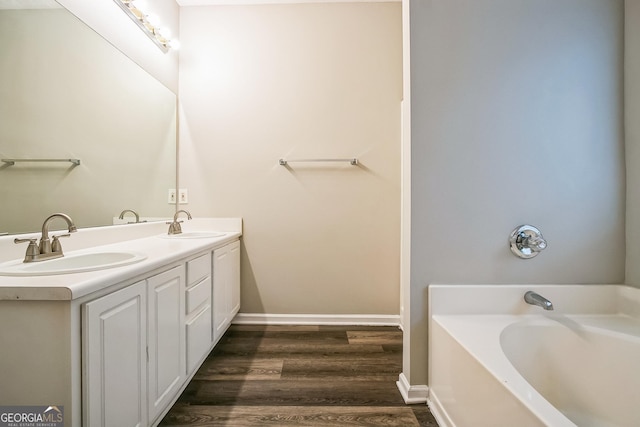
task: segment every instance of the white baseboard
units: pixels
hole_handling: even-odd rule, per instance
[[[426,403],[429,392],[428,386],[424,385],[411,385],[404,374],[404,373],[399,374],[399,379],[396,383],[399,390],[406,404],[413,404]]]
[[[433,391],[430,391],[427,401],[430,411],[436,420],[439,427],[455,427],[455,425],[444,409],[441,403]]]
[[[269,314],[247,313],[238,313],[232,322],[234,324],[276,325],[339,325],[382,326],[400,326],[400,315],[330,315],[308,314]]]

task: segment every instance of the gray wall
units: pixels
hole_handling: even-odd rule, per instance
[[[626,0],[625,5],[625,140],[625,155],[627,170],[627,209],[626,228],[627,234],[626,283],[636,286],[640,286],[640,228],[640,0]]]
[[[431,283],[621,283],[624,279],[625,263],[625,198],[622,105],[623,1],[597,0],[422,0],[411,2],[412,241],[411,248],[411,384],[427,384],[427,286]],[[512,229],[523,222],[540,227],[549,245],[545,252],[533,260],[519,260],[508,250],[507,239]]]

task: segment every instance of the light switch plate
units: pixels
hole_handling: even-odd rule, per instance
[[[179,188],[178,198],[179,204],[188,204],[188,190],[183,188],[181,188],[180,190]]]

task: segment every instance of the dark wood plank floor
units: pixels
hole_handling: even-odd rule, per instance
[[[438,427],[425,404],[405,406],[395,383],[402,368],[402,332],[394,327],[306,326],[250,326],[234,325],[229,329],[170,411],[159,426],[398,426],[406,427],[415,426]]]

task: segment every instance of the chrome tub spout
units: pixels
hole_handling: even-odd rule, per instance
[[[529,304],[534,305],[541,307],[545,310],[553,310],[553,304],[547,299],[535,292],[531,291],[527,291],[524,296],[524,301]]]

